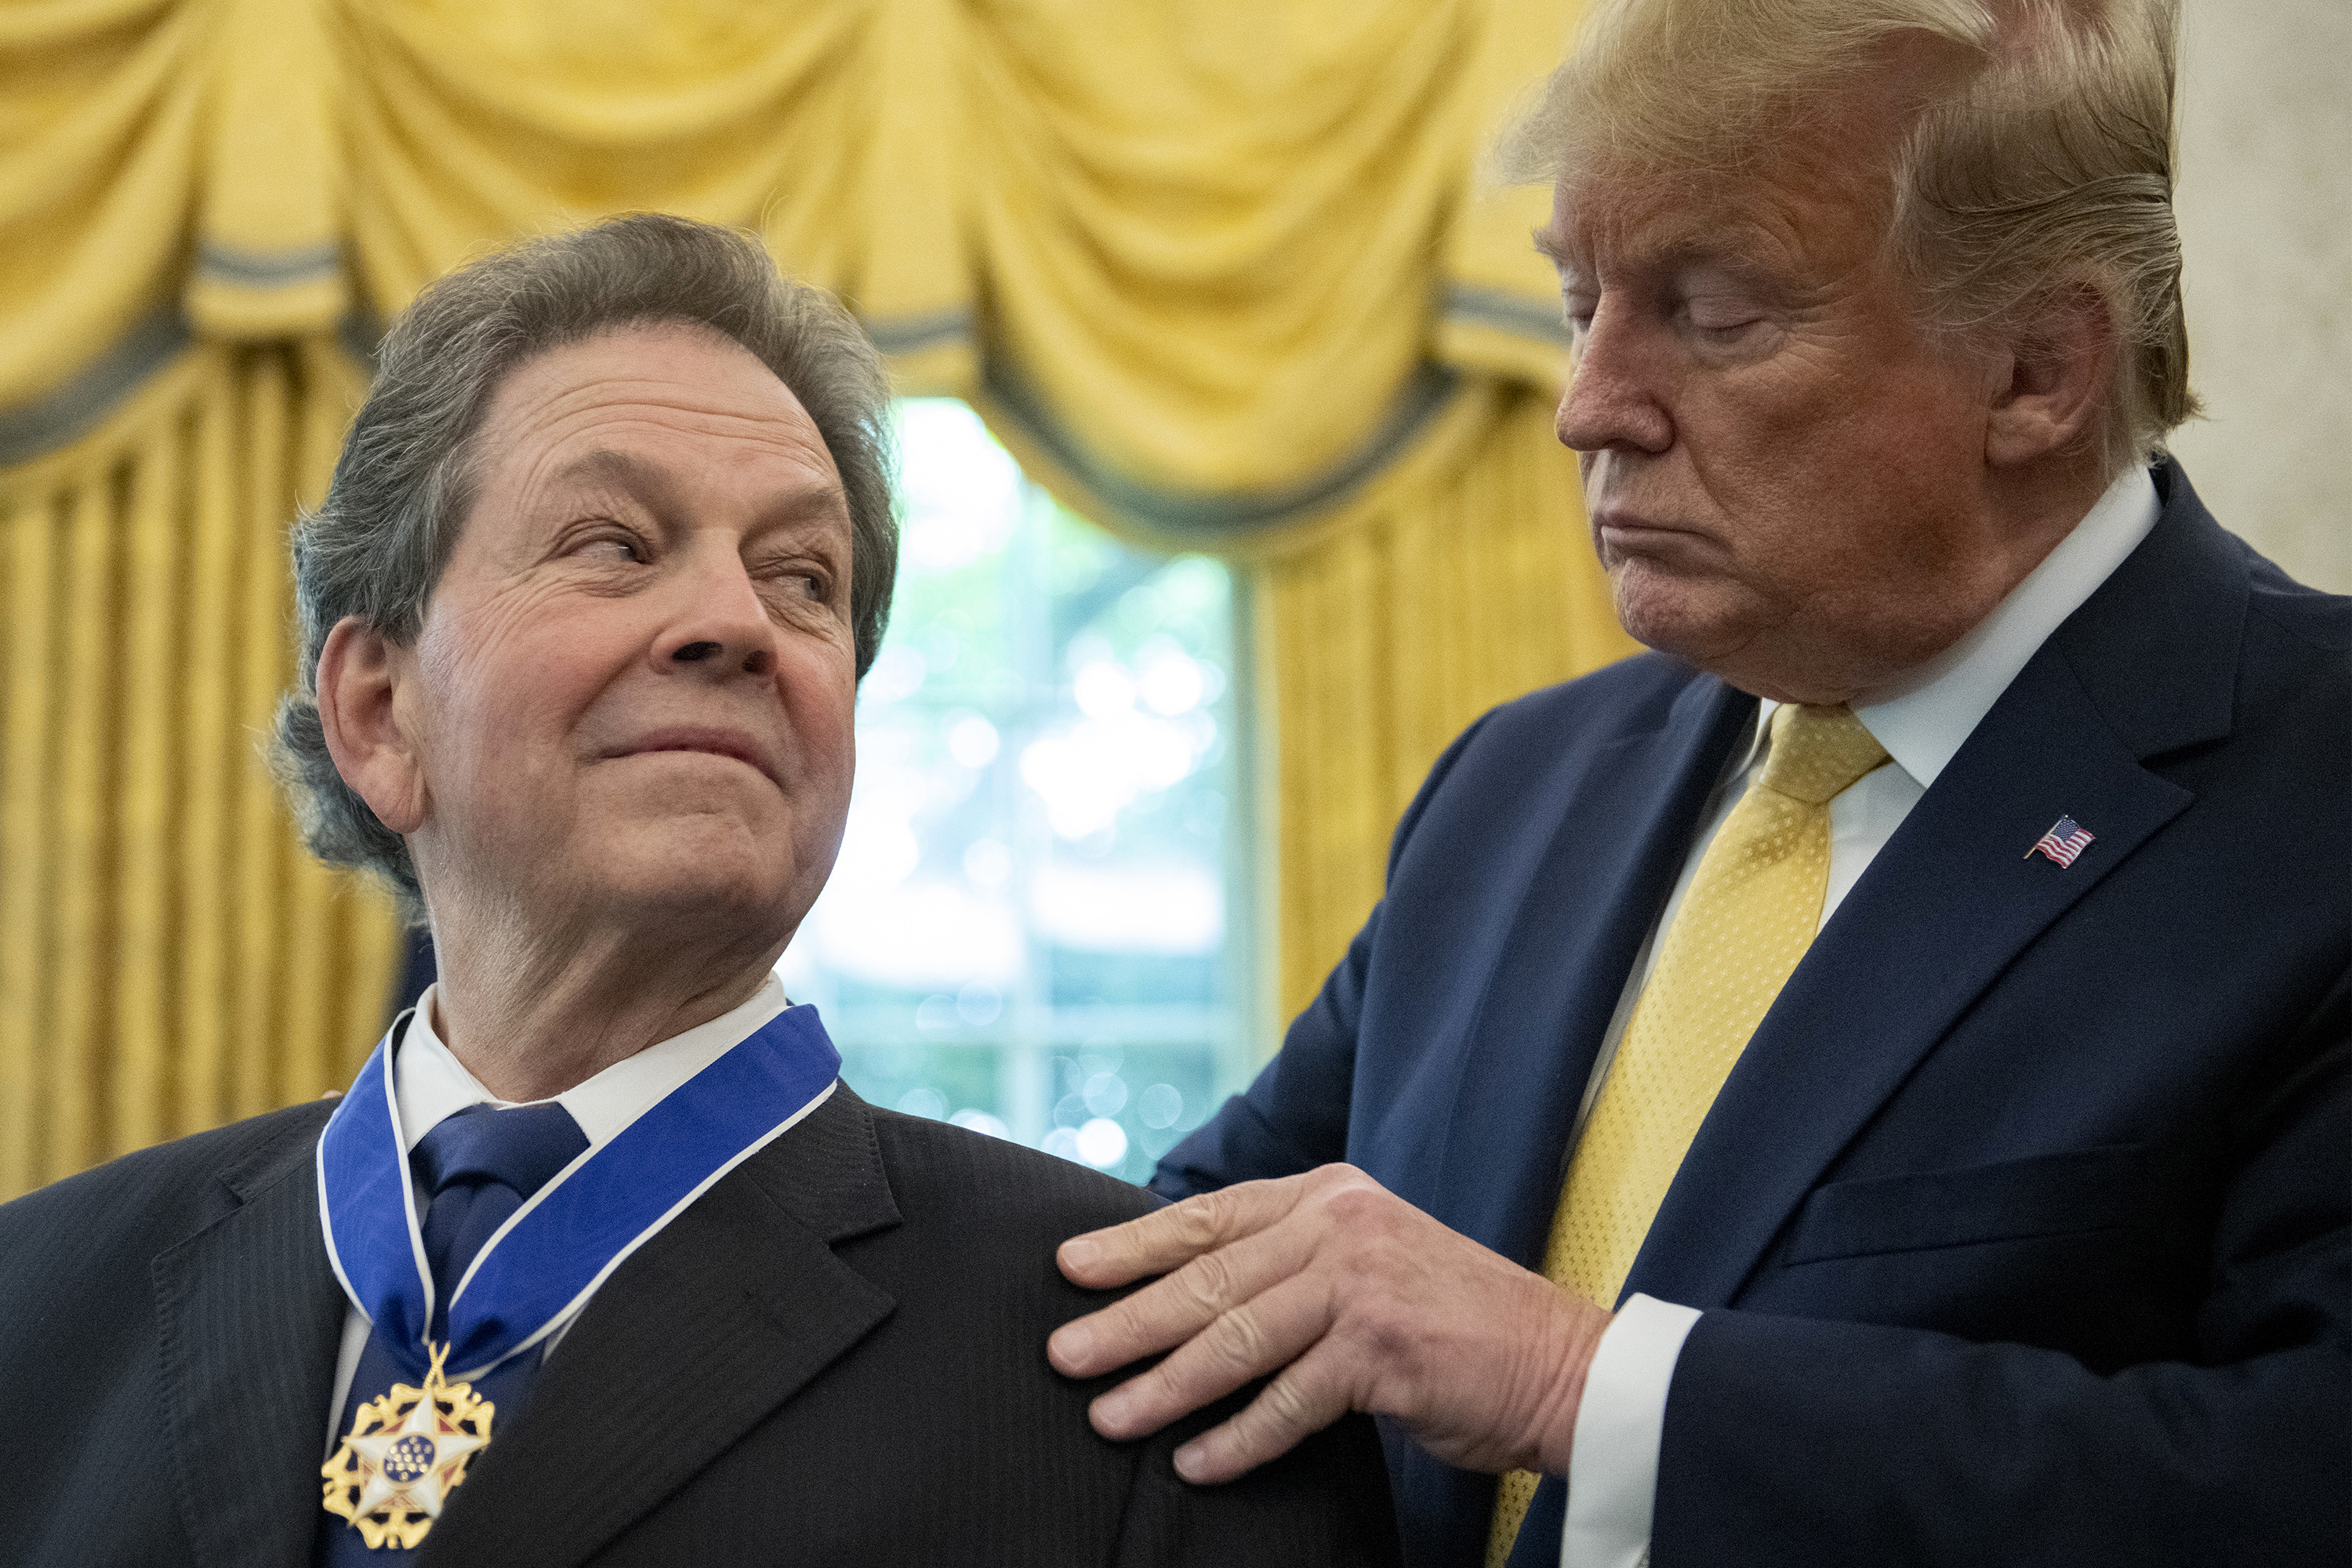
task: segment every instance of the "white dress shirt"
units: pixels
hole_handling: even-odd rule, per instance
[[[2137,465],[2113,483],[2065,539],[1976,627],[1885,695],[1854,707],[1856,716],[1893,759],[1830,801],[1831,856],[1821,923],[1827,921],[1914,806],[2042,643],[2118,567],[2151,530],[2161,509],[2149,473]],[[1599,1341],[1574,1432],[1561,1568],[1639,1568],[1647,1562],[1664,1410],[1675,1363],[1699,1311],[1637,1294],[1629,1299]],[[1774,702],[1763,700],[1745,748],[1736,749],[1664,910],[1631,973],[1579,1111],[1578,1135],[1600,1090],[1654,957],[1658,936],[1674,920],[1708,845],[1762,765]]]
[[[550,1100],[528,1103],[562,1105],[580,1127],[592,1152],[789,1006],[781,980],[772,973],[750,1000],[713,1020],[652,1045]],[[406,1148],[412,1150],[432,1128],[455,1112],[483,1103],[503,1109],[520,1103],[499,1100],[479,1083],[438,1037],[433,1021],[436,1009],[437,984],[421,996],[393,1065],[394,1091]],[[327,1455],[340,1442],[341,1412],[371,1329],[368,1320],[354,1305],[347,1312],[328,1421]],[[547,1338],[543,1353],[551,1353],[569,1323]]]

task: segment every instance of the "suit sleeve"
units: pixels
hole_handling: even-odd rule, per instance
[[[1888,1564],[2342,1564],[2352,1557],[2352,1224],[2350,980],[2342,982],[2237,1116],[2194,1352],[2179,1361],[2096,1370],[2056,1351],[1898,1328],[1709,1310],[1694,1326],[1675,1367],[1664,1428],[1651,1560],[1659,1568],[1737,1562],[1750,1565]]]
[[[1386,901],[1377,905],[1316,998],[1288,1028],[1282,1047],[1244,1093],[1229,1099],[1216,1114],[1162,1157],[1150,1187],[1171,1201],[1244,1181],[1287,1176],[1346,1158],[1360,1024]],[[1391,884],[1415,830],[1454,767],[1489,721],[1484,716],[1456,739],[1438,761],[1398,826],[1388,860]]]
[[[1116,1568],[1392,1568],[1400,1560],[1385,1467],[1375,1426],[1369,1417],[1352,1415],[1311,1436],[1286,1455],[1228,1484],[1199,1488],[1183,1481],[1173,1469],[1172,1454],[1184,1441],[1235,1413],[1264,1386],[1257,1383],[1177,1424],[1150,1441],[1139,1456],[1114,1558]]]

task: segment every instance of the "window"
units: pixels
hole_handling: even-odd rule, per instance
[[[1017,1140],[1136,1181],[1250,1071],[1254,940],[1247,928],[1248,776],[1235,675],[1241,625],[1231,574],[1215,560],[1134,551],[1068,512],[1028,480],[965,405],[922,398],[898,404],[903,549],[891,627],[859,697],[856,782],[846,833],[832,880],[779,967],[793,998],[816,1004],[845,1058],[844,1079],[868,1100]]]

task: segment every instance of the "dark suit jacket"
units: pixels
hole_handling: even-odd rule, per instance
[[[1665,1198],[1626,1288],[1705,1310],[1677,1363],[1665,1415],[1651,1561],[1654,1565],[2346,1563],[2352,1479],[2352,1163],[2347,1163],[2347,974],[2352,968],[2352,602],[2302,589],[2219,528],[2169,464],[2155,531],[2026,666],[1826,924],[1741,1057]],[[1346,1158],[1448,1225],[1528,1267],[1539,1267],[1575,1112],[1628,973],[1756,703],[1709,675],[1648,655],[1491,711],[1446,752],[1397,832],[1386,898],[1261,1079],[1163,1162],[1156,1186],[1169,1196]],[[1388,1434],[1408,1563],[1477,1562],[1495,1480],[1446,1467]],[[1557,1562],[1562,1490],[1548,1481],[1514,1562]],[[2063,813],[2097,836],[2070,868],[2024,853]]]
[[[1369,1422],[1331,1430],[1263,1476],[1227,1488],[1192,1489],[1173,1476],[1173,1436],[1122,1447],[1094,1436],[1084,1406],[1104,1385],[1064,1381],[1043,1357],[1048,1332],[1105,1300],[1066,1284],[1051,1260],[1059,1240],[1152,1207],[1149,1194],[1072,1164],[957,1129],[869,1108],[846,1089],[717,1184],[607,1279],[542,1371],[527,1408],[477,1462],[419,1554],[425,1564],[1355,1563],[1393,1561],[1383,1472]],[[0,1209],[0,1563],[297,1568],[310,1560],[331,1389],[345,1306],[320,1243],[313,1153],[329,1106],[299,1107],[130,1156]]]

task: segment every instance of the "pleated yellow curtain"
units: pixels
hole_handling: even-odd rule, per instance
[[[1286,1023],[1307,1006],[1381,893],[1391,832],[1439,752],[1488,707],[1637,651],[1613,617],[1607,584],[1587,542],[1572,458],[1551,438],[1555,403],[1548,389],[1498,389],[1491,417],[1459,468],[1384,494],[1368,516],[1314,547],[1262,563],[1257,574],[1264,626],[1260,679],[1271,708],[1278,844],[1279,1018]]]
[[[345,354],[313,341],[250,348],[201,347],[151,379],[102,439],[6,473],[0,505],[0,689],[5,692],[0,757],[0,1192],[17,1193],[114,1153],[308,1098],[346,1082],[379,1026],[399,931],[380,894],[316,865],[288,832],[258,743],[290,668],[283,527],[300,500],[319,497],[359,383]]]
[[[1548,418],[1561,363],[1555,286],[1527,244],[1542,193],[1482,191],[1475,167],[1496,124],[1560,53],[1572,9],[1533,0],[1161,0],[1110,7],[1057,0],[32,0],[0,9],[0,527],[9,620],[0,645],[0,1198],[111,1152],[326,1089],[368,1045],[397,942],[382,901],[308,865],[261,773],[257,739],[288,663],[283,530],[299,499],[320,489],[375,331],[426,282],[484,245],[621,209],[657,208],[754,227],[789,271],[841,293],[883,347],[904,390],[968,396],[1033,472],[1084,515],[1147,545],[1220,552],[1255,584],[1284,1006],[1306,998],[1378,894],[1386,833],[1435,752],[1486,705],[1622,653]]]

